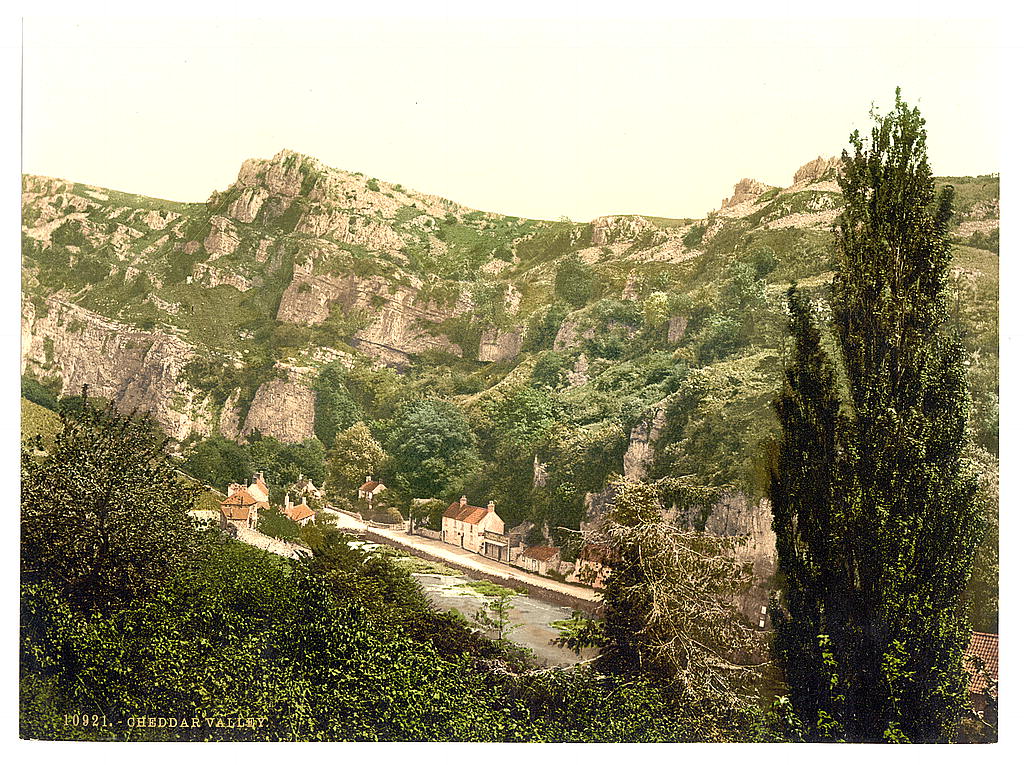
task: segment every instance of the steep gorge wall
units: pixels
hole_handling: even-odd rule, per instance
[[[89,385],[92,394],[113,400],[121,411],[137,411],[150,413],[170,436],[180,440],[193,431],[205,435],[215,431],[214,412],[202,393],[190,387],[184,379],[184,368],[196,355],[195,348],[177,336],[156,330],[143,330],[114,321],[57,298],[49,298],[41,311],[28,299],[22,303],[22,371],[41,379],[60,378],[62,395],[77,394],[83,385]]]
[[[186,366],[200,355],[199,350],[179,337],[159,330],[144,330],[106,318],[56,297],[48,299],[40,311],[30,299],[22,302],[22,349],[21,372],[43,380],[59,379],[62,395],[79,394],[82,384],[90,386],[90,393],[113,401],[121,412],[139,411],[151,414],[172,439],[183,440],[192,434],[207,436],[217,433],[233,440],[257,430],[286,442],[297,442],[313,436],[314,394],[310,386],[310,370],[282,369],[282,376],[260,386],[243,421],[238,406],[238,390],[232,393],[223,407],[217,407],[204,392],[196,389],[187,382]]]

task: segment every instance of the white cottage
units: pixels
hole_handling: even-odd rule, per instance
[[[507,539],[504,535],[504,521],[497,515],[493,501],[489,502],[486,508],[468,505],[466,495],[457,502],[453,502],[444,513],[442,520],[442,541],[498,560],[508,560],[507,550],[508,546]]]

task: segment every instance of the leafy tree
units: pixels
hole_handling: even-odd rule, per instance
[[[225,490],[229,483],[244,481],[251,475],[252,469],[247,448],[219,435],[215,435],[198,443],[190,449],[182,468],[193,477],[221,491]]]
[[[261,510],[258,517],[258,530],[265,535],[288,541],[296,540],[300,533],[300,525],[288,517],[280,510],[274,507],[268,510]]]
[[[523,343],[523,350],[527,352],[539,351],[552,348],[558,333],[570,309],[565,303],[556,302],[531,315]]]
[[[339,362],[333,362],[321,368],[314,385],[315,396],[314,432],[327,449],[333,446],[337,433],[355,424],[361,417],[361,412],[345,386],[345,373]]]
[[[51,582],[74,603],[84,607],[131,599],[153,592],[164,578],[189,564],[201,552],[201,539],[188,512],[194,506],[198,492],[178,480],[176,471],[165,451],[166,442],[149,420],[118,414],[112,405],[102,410],[91,403],[84,388],[78,408],[61,412],[61,428],[47,456],[39,460],[26,448],[21,453],[22,509],[22,569],[26,580]]]
[[[392,481],[387,483],[405,497],[444,497],[453,494],[477,467],[478,461],[475,438],[465,417],[459,409],[450,403],[436,400],[421,400],[402,405],[392,422],[385,449],[391,458]]]
[[[552,389],[559,389],[564,386],[566,379],[566,368],[569,362],[568,354],[549,350],[541,352],[538,356],[531,375],[531,383]]]
[[[583,650],[603,646],[607,640],[603,627],[603,623],[580,611],[574,611],[571,618],[552,623],[559,631],[559,636],[552,640],[553,644],[568,648],[578,656],[582,655]]]
[[[521,625],[511,623],[512,600],[515,596],[509,593],[505,593],[491,600],[479,608],[473,617],[473,622],[485,631],[493,631],[498,641],[506,640],[508,635]]]
[[[966,679],[962,663],[969,630],[962,602],[974,552],[984,528],[975,500],[977,481],[965,458],[969,404],[962,345],[943,331],[950,246],[947,232],[952,212],[952,188],[946,187],[937,199],[926,153],[924,122],[917,108],[909,109],[897,93],[895,111],[876,119],[868,145],[856,131],[852,136],[853,154],[844,151],[841,184],[845,204],[837,223],[836,246],[838,263],[831,299],[836,341],[822,334],[811,303],[793,287],[789,299],[794,347],[776,409],[783,431],[774,453],[770,489],[783,587],[775,647],[797,711],[812,738],[863,741],[948,741],[963,717]]]
[[[357,488],[362,485],[367,475],[377,476],[388,457],[365,423],[359,422],[338,434],[333,448],[327,453],[325,490],[330,497],[355,499]]]
[[[594,276],[592,268],[583,262],[578,253],[570,253],[561,260],[556,271],[554,283],[554,291],[557,299],[563,301],[573,308],[580,308],[588,302],[594,291]]]
[[[266,482],[272,487],[281,487],[297,482],[300,474],[320,485],[324,479],[325,450],[322,443],[317,439],[308,439],[300,443],[284,443],[272,437],[262,435],[255,430],[249,437],[245,446],[253,470],[264,472]]]
[[[493,452],[499,461],[514,460],[525,458],[532,461],[532,454],[541,446],[554,423],[553,404],[551,398],[545,391],[523,386],[519,386],[502,392],[495,398],[488,401],[484,408],[490,422],[493,441]]]

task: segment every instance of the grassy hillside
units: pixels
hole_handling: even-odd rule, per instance
[[[42,438],[44,449],[52,446],[54,438],[60,428],[59,416],[54,412],[27,399],[21,398],[21,420],[22,424],[21,439],[24,443],[38,436]]]
[[[200,359],[186,369],[189,383],[221,404],[235,392],[245,412],[259,385],[275,376],[278,361],[323,373],[327,360],[343,353],[342,392],[317,393],[317,419],[365,420],[382,445],[388,441],[402,403],[422,399],[449,400],[462,412],[475,438],[476,465],[445,488],[445,500],[465,492],[480,501],[495,499],[508,525],[527,519],[552,528],[578,526],[587,492],[600,491],[622,464],[634,427],[664,418],[663,436],[651,445],[651,476],[680,476],[704,485],[738,487],[754,497],[762,492],[761,444],[776,426],[769,403],[778,387],[786,344],[784,290],[794,281],[823,303],[831,278],[831,222],[841,202],[834,171],[693,220],[614,216],[587,223],[533,221],[486,213],[284,152],[273,159],[243,166],[239,182],[198,204],[173,204],[72,183],[25,177],[25,294],[38,306],[55,293],[111,319],[181,335],[199,349]],[[975,440],[994,454],[998,443],[998,176],[936,179],[957,190],[951,320],[970,346]],[[407,352],[401,371],[381,368],[379,359],[351,339],[399,289],[415,290],[411,311],[430,306],[451,313],[446,319],[415,319],[452,346]],[[334,285],[328,318],[294,322],[277,319],[282,299],[296,300],[327,283]],[[503,332],[522,340],[521,351],[496,362],[476,361],[483,336]],[[348,284],[372,285],[375,294],[368,308],[346,308]],[[535,456],[552,477],[545,487],[533,485]],[[385,481],[402,481],[384,465]],[[220,486],[221,476],[202,476]]]

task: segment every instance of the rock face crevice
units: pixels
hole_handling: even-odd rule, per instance
[[[431,331],[431,327],[464,312],[468,307],[465,301],[458,301],[454,306],[446,307],[421,299],[419,280],[413,281],[411,286],[397,284],[383,277],[361,277],[351,274],[344,276],[316,275],[300,276],[287,287],[279,305],[276,319],[311,326],[323,324],[331,315],[332,309],[347,315],[360,317],[367,323],[355,332],[353,337],[357,345],[362,342],[369,352],[384,361],[408,362],[408,355],[436,348],[457,355],[462,355],[461,348],[442,335]],[[378,353],[374,348],[387,349]]]

